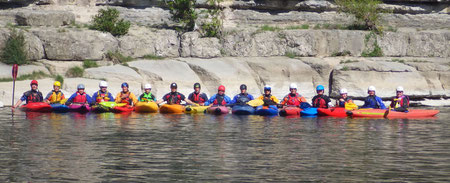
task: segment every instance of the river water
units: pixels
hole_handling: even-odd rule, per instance
[[[227,115],[222,116],[204,115],[183,115],[137,114],[122,115],[109,113],[83,115],[74,113],[60,114],[47,114],[16,112],[13,118],[9,109],[0,109],[0,182],[171,182],[175,181],[206,182],[218,181],[225,182],[281,182],[285,181],[342,182],[450,182],[450,108],[438,108],[442,111],[436,118],[426,119],[359,119],[323,117],[315,118],[295,118]]]

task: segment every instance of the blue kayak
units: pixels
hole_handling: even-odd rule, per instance
[[[255,109],[251,106],[247,105],[234,105],[232,109],[232,113],[238,115],[251,115],[255,113]]]
[[[276,105],[269,105],[271,106],[266,107],[268,106],[259,106],[256,108],[256,112],[254,112],[258,115],[267,116],[271,116],[278,115],[278,109]]]
[[[52,111],[58,113],[64,113],[69,111],[69,107],[65,105],[61,104],[50,104],[51,108],[52,106]]]
[[[318,112],[317,113],[317,108],[316,108],[310,107],[312,108],[307,108],[303,110],[300,112],[301,116],[317,116]]]

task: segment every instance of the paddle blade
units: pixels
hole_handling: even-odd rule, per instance
[[[60,102],[60,104],[65,104],[66,103],[68,99],[62,99]]]
[[[255,107],[260,106],[264,104],[263,100],[257,99],[253,100],[252,100],[248,102],[247,103],[247,104],[253,107]]]
[[[352,103],[346,103],[345,105],[345,109],[348,110],[354,110],[358,109],[358,106],[356,104]]]

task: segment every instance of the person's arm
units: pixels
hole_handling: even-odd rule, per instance
[[[39,98],[40,100],[38,101],[43,102],[44,101],[42,93],[38,91]]]
[[[77,93],[75,93],[71,95],[67,100],[65,104],[66,105],[70,105],[71,104],[73,100],[76,96]]]
[[[285,96],[281,102],[280,104],[283,105],[285,105],[287,101],[287,96]]]
[[[114,102],[119,103],[121,102],[121,97],[120,99],[121,93],[120,91],[116,96],[115,100],[114,101]]]
[[[234,104],[238,101],[237,100],[238,95],[235,95],[229,104]]]
[[[386,107],[380,97],[377,97],[376,99],[380,106],[380,109],[386,109]]]
[[[108,101],[114,102],[115,100],[111,93],[108,92],[108,97],[111,99]]]
[[[212,104],[214,101],[216,97],[216,95],[214,95],[207,101],[206,101],[204,105],[207,106],[213,105]]]
[[[272,100],[276,103],[278,104],[279,102],[279,100],[274,96],[272,96]]]
[[[334,107],[334,105],[329,97],[327,95],[326,99],[327,105],[329,107]]]
[[[49,98],[50,98],[53,93],[51,90],[46,96],[44,99],[44,103],[45,102],[49,104],[50,104]]]
[[[388,105],[392,108],[395,108],[395,99],[394,97],[391,101],[390,105]]]
[[[166,96],[170,94],[165,94],[167,95],[164,95],[161,99],[156,102],[158,104],[160,104],[166,101]]]
[[[86,95],[86,103],[88,104],[92,103],[92,102],[94,99],[92,97],[87,94]]]
[[[133,103],[134,106],[138,101],[136,97],[133,93],[130,93],[130,97]]]
[[[158,101],[156,99],[156,95],[155,95],[152,93],[151,95],[154,102]]]
[[[225,102],[228,104],[231,104],[231,100],[232,101],[230,97],[225,95],[224,100],[225,98]]]
[[[23,101],[22,100],[18,100],[15,105],[10,108],[14,111]]]

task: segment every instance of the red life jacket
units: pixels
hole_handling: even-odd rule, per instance
[[[86,95],[85,91],[83,94],[81,94],[78,92],[76,92],[77,96],[74,97],[73,102],[74,103],[86,103],[87,101]]]
[[[218,105],[225,106],[227,104],[225,100],[225,95],[216,95],[216,97],[214,101],[213,100],[213,105]]]
[[[127,91],[128,95],[128,96],[120,101],[120,103],[126,103],[127,105],[131,105],[132,101],[129,96],[130,94],[129,90],[128,93]],[[122,90],[120,98],[122,98],[123,95],[127,93],[122,93],[124,92]]]
[[[201,93],[196,94],[194,91],[192,94],[192,98],[193,97],[191,101],[195,103],[202,104],[205,102],[205,99],[201,97],[199,97],[203,94]]]
[[[408,108],[409,106],[409,98],[407,96],[403,95],[399,98],[396,97],[392,99],[391,107],[393,108],[402,107]]]
[[[292,105],[299,106],[301,102],[299,99],[299,97],[300,97],[298,93],[296,93],[295,96],[291,96],[291,94],[288,94],[286,98],[285,97],[285,101],[287,99],[286,103],[288,104],[286,105]]]
[[[106,101],[108,101],[111,99],[107,96],[109,96],[108,93],[109,92],[102,93],[99,91],[98,90],[97,95],[96,102],[98,103]]]
[[[41,92],[35,92],[29,91],[27,94],[27,99],[26,101],[28,105],[28,103],[43,102],[39,99],[43,96],[40,95],[43,95],[39,93]]]
[[[181,102],[181,95],[177,92],[175,93],[171,93],[168,95],[166,95],[166,100],[168,104],[180,104]]]
[[[322,97],[323,95],[317,97],[316,98],[313,102],[313,107],[322,108],[328,108],[328,106],[326,100],[323,98]]]

